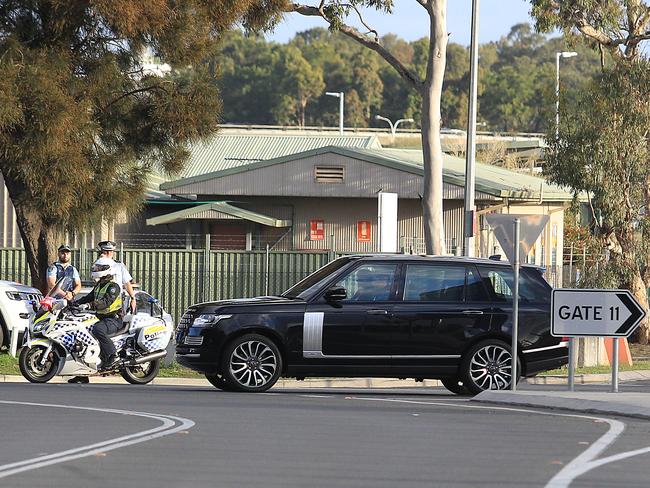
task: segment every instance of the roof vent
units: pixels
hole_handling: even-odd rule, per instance
[[[315,166],[315,178],[317,183],[343,183],[344,181],[345,172],[344,167],[322,166]]]

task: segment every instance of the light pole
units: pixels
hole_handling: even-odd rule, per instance
[[[340,102],[339,127],[339,131],[340,135],[343,135],[344,129],[344,92],[326,92],[326,95],[335,97],[339,98]]]
[[[577,56],[579,54],[576,52],[556,52],[556,139],[559,138],[559,122],[560,84],[560,58],[569,58]]]
[[[400,123],[405,122],[414,122],[414,119],[410,118],[399,119],[393,124],[391,120],[387,118],[380,115],[376,115],[374,119],[384,121],[388,123],[391,129],[392,139],[394,140],[396,135],[396,131]]]
[[[477,104],[478,60],[479,5],[479,0],[472,0],[471,33],[470,60],[470,81],[466,151],[465,185],[464,194],[464,225],[463,256],[475,256],[475,238],[474,234],[475,210],[475,172]]]

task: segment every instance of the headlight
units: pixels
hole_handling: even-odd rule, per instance
[[[232,315],[224,315],[206,314],[202,314],[195,318],[192,324],[192,327],[200,328],[205,327],[210,327],[216,325],[220,320],[228,319],[232,317]]]

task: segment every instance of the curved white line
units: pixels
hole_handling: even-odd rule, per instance
[[[622,453],[597,460],[594,460],[597,456],[615,442],[625,429],[625,424],[617,420],[577,414],[547,412],[509,407],[467,405],[441,402],[430,402],[407,400],[360,397],[349,397],[352,399],[368,401],[379,401],[399,403],[446,406],[465,408],[499,410],[550,416],[558,416],[600,421],[609,424],[609,430],[577,457],[575,458],[561,470],[546,484],[544,488],[567,488],[573,480],[589,471],[608,463],[650,452],[650,447]]]
[[[26,471],[85,457],[144,442],[169,435],[190,428],[195,425],[194,421],[185,418],[167,415],[115,409],[108,409],[67,405],[49,404],[0,400],[0,404],[22,405],[55,408],[71,409],[143,417],[160,421],[161,425],[155,428],[64,451],[57,453],[17,462],[0,465],[0,478],[2,478]]]

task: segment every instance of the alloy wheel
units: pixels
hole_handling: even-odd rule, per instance
[[[510,386],[512,378],[512,357],[510,351],[503,347],[495,344],[491,344],[478,349],[471,358],[469,369],[469,374],[472,380],[477,386],[483,390],[502,390],[506,389]]]
[[[240,385],[250,388],[257,388],[262,387],[271,381],[275,376],[278,366],[278,359],[273,350],[261,341],[253,340],[248,340],[238,345],[231,354],[229,367],[231,375]]]

